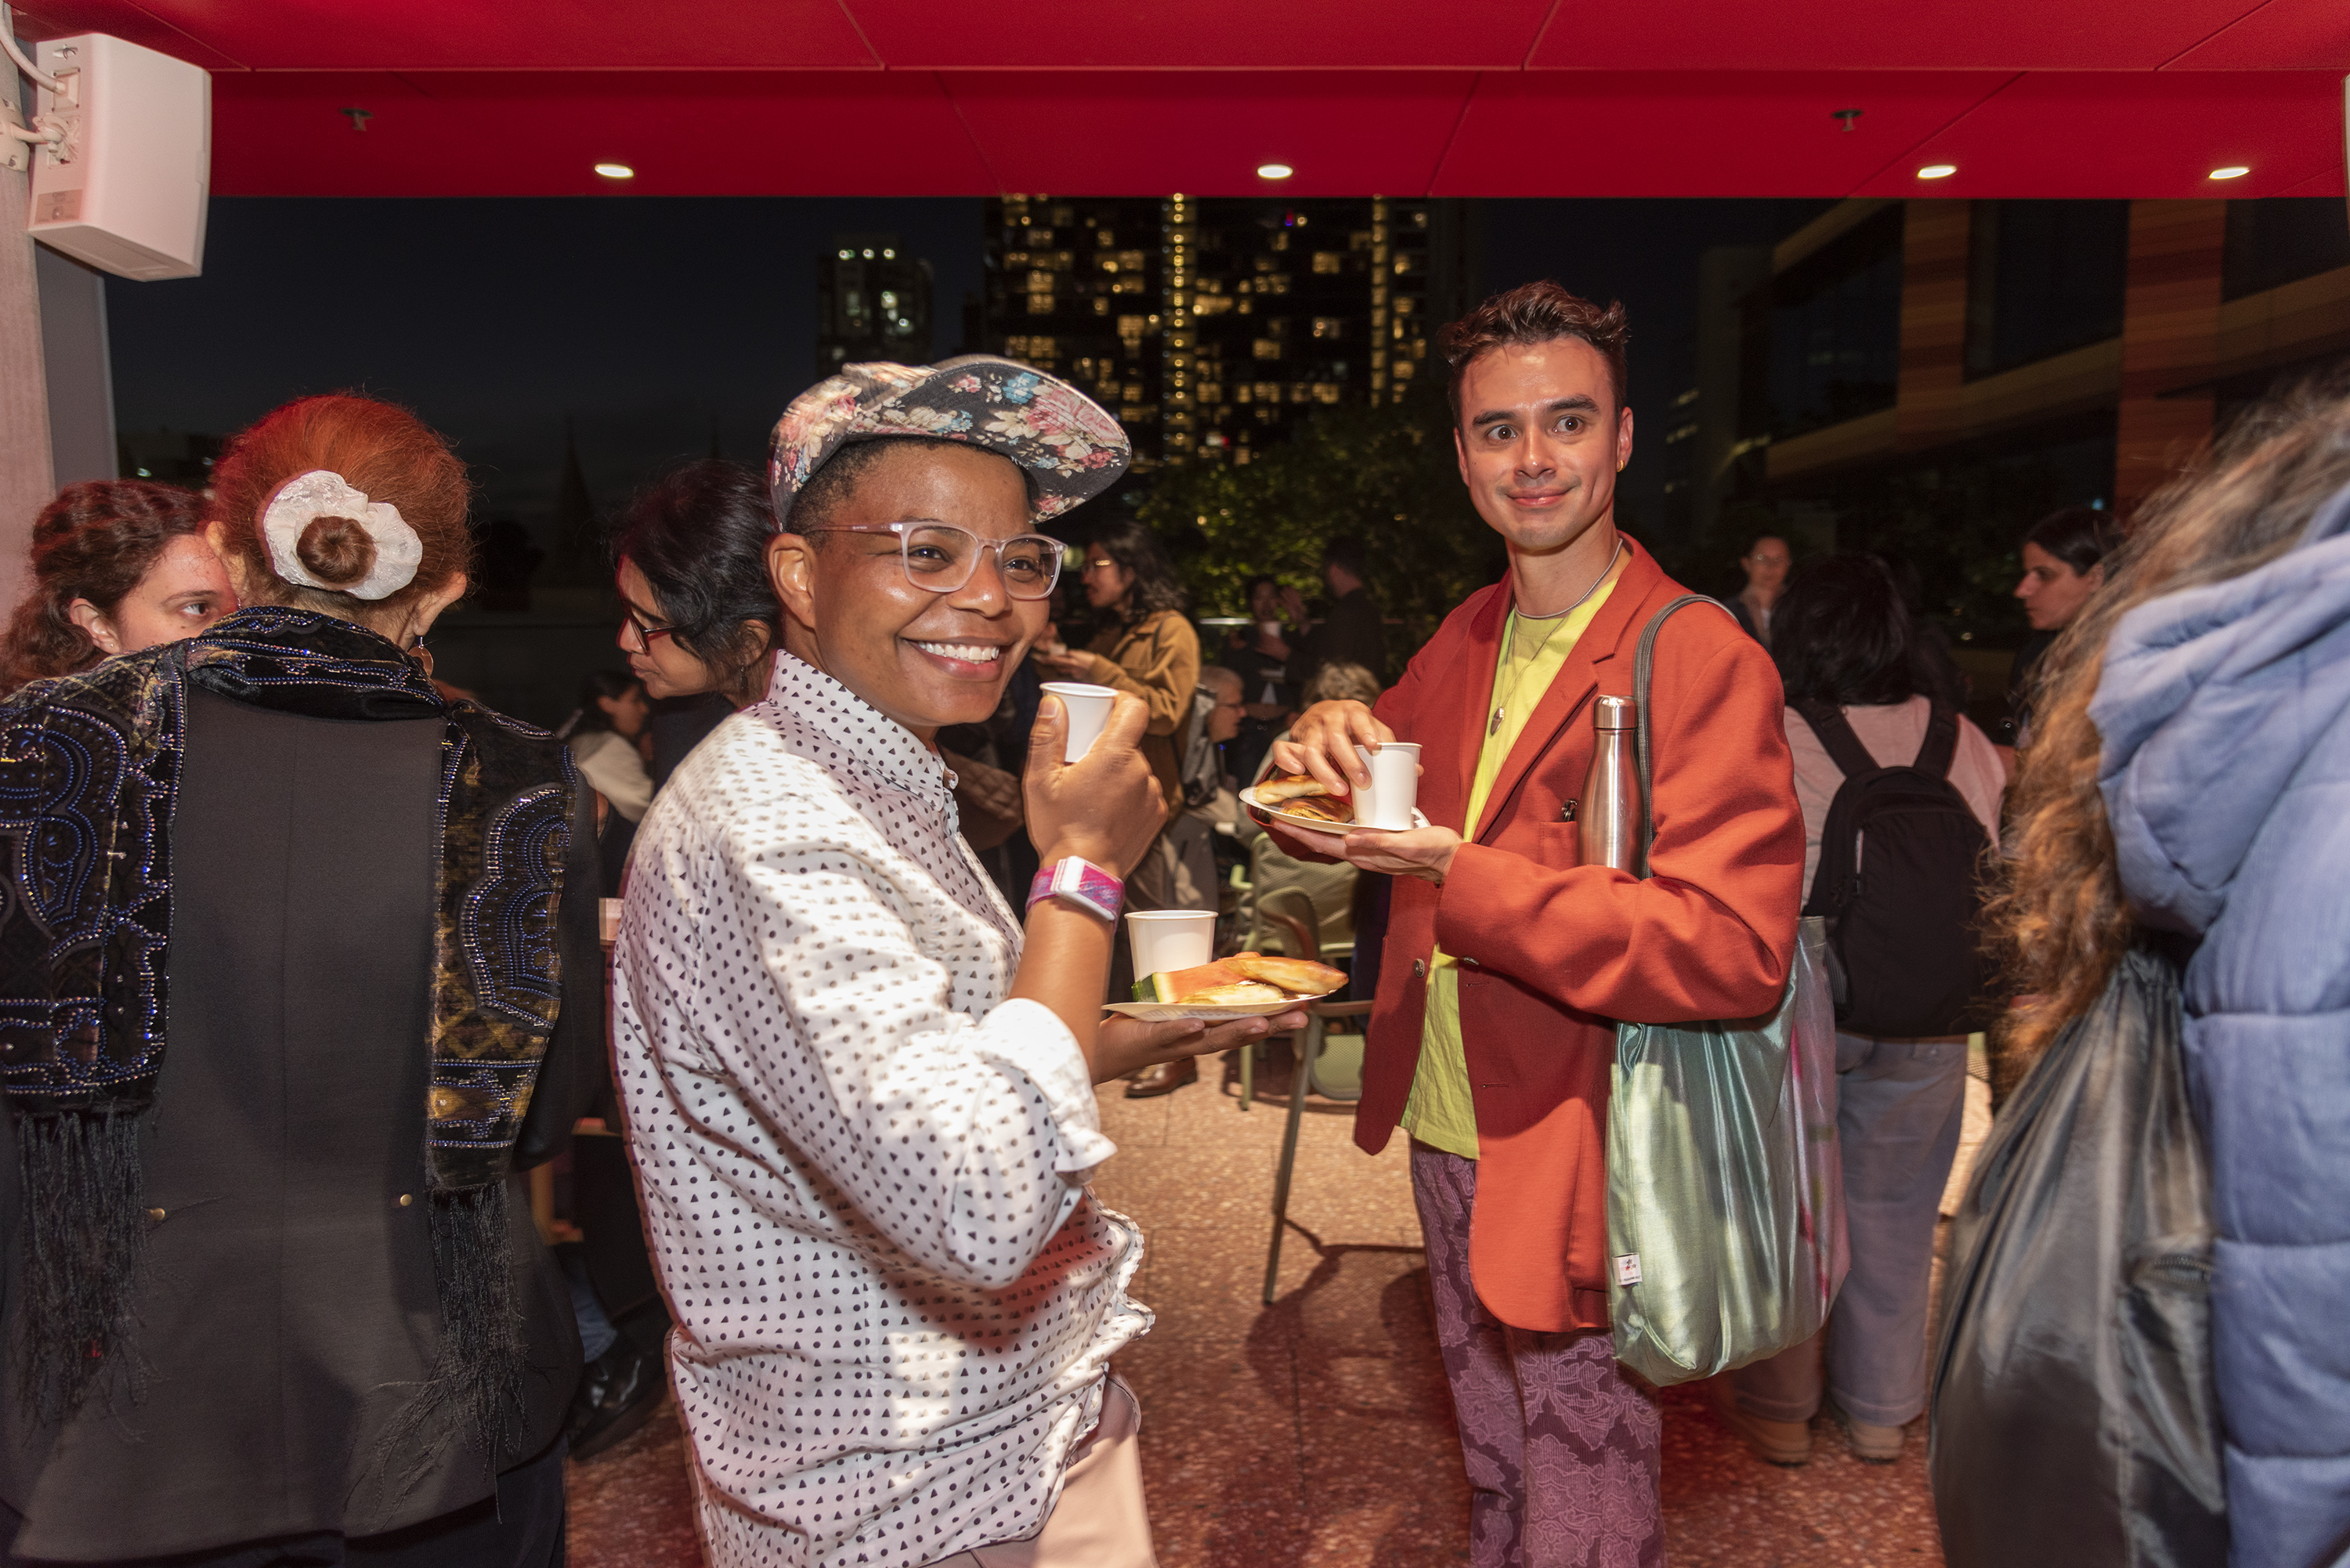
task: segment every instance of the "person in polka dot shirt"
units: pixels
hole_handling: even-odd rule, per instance
[[[670,1361],[694,1456],[702,1532],[718,1567],[1150,1568],[1131,1394],[1107,1375],[1110,1355],[1149,1328],[1149,1311],[1126,1295],[1143,1245],[1134,1223],[1094,1202],[1087,1182],[1115,1148],[1100,1131],[1092,1086],[1169,1059],[1232,1048],[1303,1017],[1150,1025],[1101,1014],[1113,923],[1082,898],[1045,895],[1015,917],[958,835],[951,778],[934,747],[939,728],[985,718],[1045,622],[1060,552],[1028,547],[1045,484],[1018,431],[967,442],[936,439],[913,421],[878,430],[872,404],[908,395],[904,375],[877,386],[818,387],[838,437],[787,414],[798,462],[780,466],[771,567],[785,617],[784,645],[765,700],[727,719],[674,774],[639,831],[617,955],[615,1064],[651,1243],[675,1321]],[[1076,763],[1061,762],[1066,717],[1057,698],[1045,702],[1024,783],[1029,827],[1048,866],[1069,859],[1122,877],[1153,839],[1165,808],[1139,745],[1144,705],[1121,697],[1102,736]],[[1085,474],[1092,494],[1116,468]]]

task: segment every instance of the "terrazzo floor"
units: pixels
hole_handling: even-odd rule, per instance
[[[1133,1293],[1158,1313],[1157,1327],[1117,1362],[1142,1401],[1144,1472],[1158,1552],[1164,1568],[1406,1568],[1467,1562],[1469,1493],[1435,1346],[1403,1140],[1373,1159],[1351,1145],[1352,1106],[1311,1098],[1303,1123],[1288,1231],[1273,1307],[1261,1304],[1273,1181],[1286,1106],[1285,1075],[1259,1075],[1259,1103],[1243,1114],[1229,1070],[1221,1086],[1211,1069],[1196,1086],[1146,1102],[1104,1094],[1103,1122],[1121,1150],[1097,1184],[1100,1199],[1141,1222],[1149,1246]],[[1785,1470],[1753,1460],[1711,1414],[1701,1385],[1664,1390],[1663,1493],[1670,1561],[1680,1568],[1939,1564],[1920,1422],[1898,1464],[1862,1465],[1823,1422],[1811,1465]],[[571,1469],[571,1560],[577,1568],[687,1568],[697,1562],[681,1435],[667,1407],[629,1440]]]

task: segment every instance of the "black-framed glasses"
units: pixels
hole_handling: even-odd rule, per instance
[[[1029,600],[1049,597],[1060,576],[1064,554],[1062,542],[1045,535],[1023,535],[1000,541],[983,540],[959,526],[931,521],[837,524],[806,531],[811,535],[835,532],[893,535],[898,539],[903,569],[910,583],[931,592],[946,593],[961,589],[972,580],[983,553],[994,552],[997,570],[1011,598]]]

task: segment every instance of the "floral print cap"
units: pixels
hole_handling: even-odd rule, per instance
[[[968,442],[1008,457],[1032,477],[1035,498],[1031,517],[1041,524],[1099,493],[1127,470],[1131,444],[1118,420],[1068,382],[1003,358],[974,354],[924,367],[879,362],[852,364],[794,399],[778,421],[770,443],[768,479],[779,528],[788,529],[793,501],[816,470],[847,442],[896,436],[917,436]]]

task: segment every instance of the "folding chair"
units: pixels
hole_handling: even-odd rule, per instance
[[[1305,1042],[1295,1073],[1273,1203],[1274,1220],[1263,1293],[1263,1303],[1271,1305],[1275,1298],[1277,1274],[1296,1149],[1310,1077],[1324,1051],[1329,1020],[1366,1016],[1374,1004],[1367,1000],[1331,1003],[1318,1002],[1309,1005]]]

